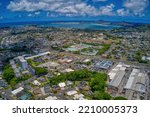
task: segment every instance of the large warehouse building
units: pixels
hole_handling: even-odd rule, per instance
[[[139,99],[146,96],[144,96],[146,93],[146,85],[148,81],[148,76],[147,74],[143,72],[138,69],[133,69],[131,73],[128,81],[125,87],[126,91],[126,97],[129,99]]]

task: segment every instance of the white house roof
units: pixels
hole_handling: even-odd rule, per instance
[[[73,72],[74,70],[70,68],[64,70],[67,72]]]
[[[84,97],[84,95],[82,94],[75,94],[74,97],[75,100],[78,100]]]
[[[46,98],[44,99],[46,100],[57,100],[57,97],[55,96],[50,96]]]
[[[62,88],[64,88],[66,85],[64,82],[63,83],[59,83],[59,87]]]
[[[23,87],[19,87],[19,88],[12,91],[12,94],[15,95],[22,91],[23,90],[25,89]]]
[[[86,59],[82,62],[86,62],[84,63],[89,62],[92,60],[88,59]]]
[[[38,81],[36,79],[33,83],[33,84],[38,86],[42,84]]]
[[[68,90],[67,95],[70,96],[77,94],[77,91],[75,90],[71,90],[73,91],[69,91]]]

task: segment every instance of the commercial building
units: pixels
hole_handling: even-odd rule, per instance
[[[126,91],[126,97],[129,99],[140,99],[142,97],[146,97],[144,96],[146,93],[146,87],[147,87],[146,85],[148,81],[148,75],[145,73],[141,71],[139,70],[141,69],[133,69],[131,73],[128,81],[125,87]]]
[[[28,69],[28,64],[26,60],[25,60],[23,56],[20,56],[18,57],[19,61],[20,64],[22,69],[24,70]]]
[[[48,52],[40,53],[40,54],[29,57],[24,58],[27,60],[29,59],[32,59],[43,56],[50,54],[49,50]]]
[[[0,75],[2,72],[3,64],[1,60],[0,63]]]
[[[126,73],[127,66],[125,64],[121,63],[120,63],[115,67],[108,73],[109,77],[109,87],[113,88],[117,90],[118,90],[119,86],[121,83],[121,82],[123,79]]]
[[[17,78],[21,77],[20,71],[19,71],[18,67],[17,67],[14,59],[12,59],[11,61],[10,59],[10,64],[12,68],[14,71],[15,75]]]
[[[105,60],[102,61],[97,63],[96,63],[95,67],[101,69],[106,69],[106,70],[112,66],[113,64],[113,62]]]

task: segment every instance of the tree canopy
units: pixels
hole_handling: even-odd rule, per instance
[[[48,72],[49,71],[45,68],[40,67],[36,67],[34,68],[35,70],[36,75],[40,76],[43,75],[47,74]]]
[[[116,97],[115,96],[114,100],[127,100],[127,98],[120,96]]]
[[[4,70],[2,75],[5,80],[9,83],[10,83],[11,79],[13,79],[15,76],[13,69],[8,65],[4,67]]]
[[[112,98],[109,94],[105,92],[95,91],[93,95],[93,99],[100,100],[110,100]]]
[[[84,70],[79,70],[68,73],[62,74],[58,76],[56,76],[51,79],[50,80],[50,84],[51,84],[55,85],[61,82],[64,82],[68,80],[71,81],[76,81],[85,80],[89,80],[88,77],[89,79],[92,75],[92,72],[87,70],[88,69],[82,69]]]

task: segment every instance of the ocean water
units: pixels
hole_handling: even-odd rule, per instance
[[[68,28],[81,29],[96,30],[110,30],[115,28],[119,28],[123,26],[113,25],[107,25],[101,24],[90,22],[19,22],[17,23],[0,23],[0,26],[1,28],[6,27],[19,27],[31,25],[35,25],[41,27],[49,27],[64,28]]]
[[[65,28],[69,28],[82,29],[97,30],[105,30],[103,29],[107,30],[116,28],[120,28],[122,26],[110,25],[106,25],[95,23],[80,23],[74,22],[76,23],[71,22],[73,23],[52,23],[45,25],[42,26],[47,27],[54,27]]]

